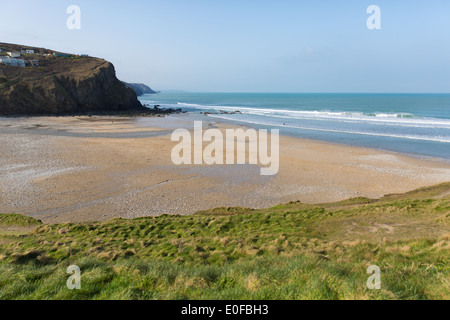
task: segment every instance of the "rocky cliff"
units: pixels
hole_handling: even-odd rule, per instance
[[[47,49],[26,47],[35,50],[35,54],[23,54],[21,58],[27,61],[35,60],[35,66],[19,67],[0,65],[0,115],[4,116],[27,115],[52,115],[110,113],[110,112],[135,111],[139,112],[147,110],[138,100],[135,92],[117,79],[114,66],[110,63],[102,59],[64,54],[53,55],[53,51]],[[8,44],[0,43],[3,52],[8,51],[20,51],[21,46]]]
[[[141,96],[145,94],[156,94],[159,93],[153,90],[148,86],[144,84],[138,83],[129,83],[123,82],[126,86],[132,89],[136,92],[137,96]]]

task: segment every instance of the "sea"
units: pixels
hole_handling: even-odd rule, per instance
[[[450,94],[350,94],[284,93],[180,93],[168,92],[154,95],[145,95],[140,98],[141,102],[150,106],[159,105],[164,108],[180,108],[190,113],[199,113],[211,112],[208,117],[236,122],[258,128],[279,129],[282,134],[303,138],[355,146],[359,146],[391,151],[416,156],[438,158],[450,162]]]

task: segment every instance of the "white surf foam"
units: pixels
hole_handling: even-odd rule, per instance
[[[396,138],[415,140],[430,141],[437,142],[450,143],[450,137],[433,137],[412,135],[392,134],[366,132],[346,130],[329,129],[321,128],[315,128],[300,126],[288,125],[274,124],[256,121],[240,119],[218,115],[208,115],[211,117],[248,123],[257,125],[261,125],[277,127],[289,128],[305,130],[327,132],[342,133],[349,134],[353,134],[371,136],[376,136]]]
[[[409,127],[419,127],[450,128],[450,119],[422,118],[406,113],[378,113],[368,114],[357,112],[342,112],[320,111],[305,111],[295,110],[273,109],[241,107],[221,106],[212,106],[184,103],[178,103],[177,105],[195,108],[205,110],[210,110],[239,111],[244,114],[275,117],[279,118],[292,119],[319,120],[328,120],[356,122],[367,122]]]

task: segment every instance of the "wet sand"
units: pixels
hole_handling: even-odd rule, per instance
[[[185,114],[163,118],[141,118],[81,117],[0,119],[0,212],[25,214],[41,219],[46,223],[103,220],[120,217],[127,218],[164,214],[192,214],[199,210],[222,206],[237,206],[259,208],[297,200],[308,203],[331,202],[359,196],[374,198],[393,193],[400,193],[450,180],[450,165],[437,160],[419,159],[389,152],[356,147],[352,147],[282,136],[280,140],[280,170],[277,176],[261,176],[259,167],[255,165],[235,165],[223,166],[189,165],[175,166],[171,160],[171,150],[177,143],[171,141],[171,132],[177,128],[192,129],[193,119]],[[234,126],[230,123],[204,117],[204,124],[222,129]]]

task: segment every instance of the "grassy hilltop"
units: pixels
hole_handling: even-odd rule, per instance
[[[221,208],[200,212],[193,216],[167,216],[75,224],[46,225],[32,218],[8,214],[0,215],[0,299],[439,299],[450,299],[450,182],[430,188],[425,188],[402,195],[391,195],[378,200],[359,198],[332,204],[308,205],[295,202],[262,210],[239,208]],[[82,269],[81,290],[69,291],[66,286],[68,265],[77,265]],[[381,268],[382,290],[367,290],[366,283],[369,276],[366,271],[371,264]]]

